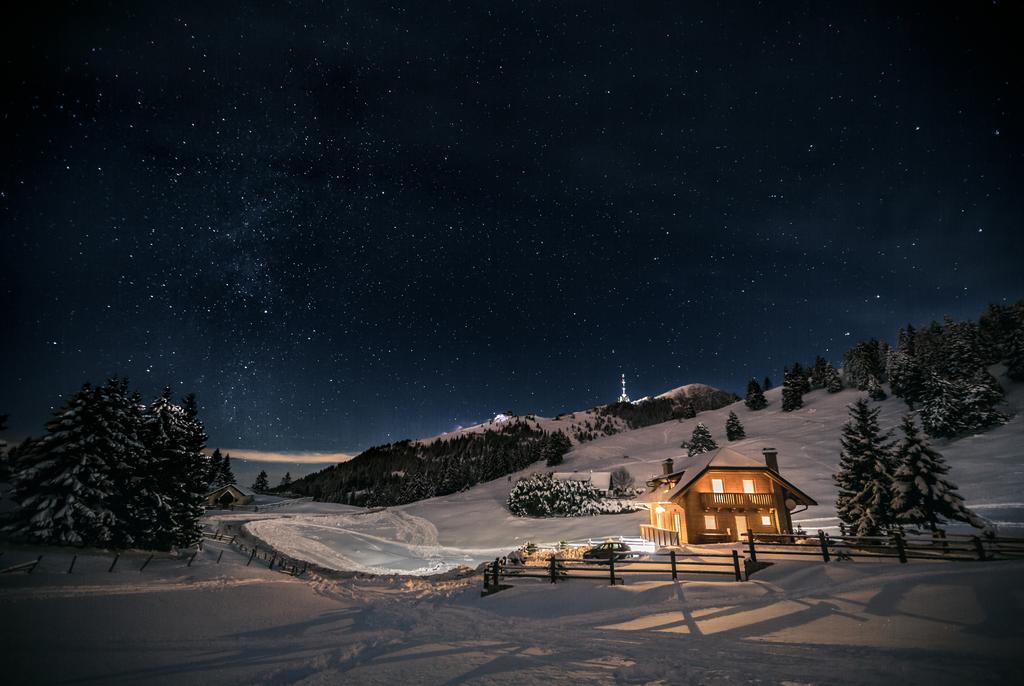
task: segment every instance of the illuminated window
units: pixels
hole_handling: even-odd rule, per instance
[[[716,478],[711,479],[712,487],[714,493],[724,493],[724,487],[723,480]]]
[[[704,524],[706,529],[717,529],[716,517],[712,515],[704,515]]]
[[[768,515],[764,515],[761,517],[761,521],[762,525],[767,526],[771,526],[772,524],[772,520],[770,516]]]
[[[749,494],[755,493],[754,481],[749,479],[743,479],[743,492]]]

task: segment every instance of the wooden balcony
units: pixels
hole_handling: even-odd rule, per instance
[[[774,506],[773,494],[769,493],[700,493],[702,507],[706,509],[755,509],[770,508]]]
[[[664,529],[650,525],[640,525],[641,536],[644,540],[651,541],[661,547],[670,546],[680,546],[679,533],[675,530]]]

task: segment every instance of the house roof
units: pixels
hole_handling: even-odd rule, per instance
[[[683,473],[679,480],[671,491],[661,496],[666,500],[671,500],[683,493],[706,472],[711,469],[754,469],[768,471],[773,478],[777,480],[790,491],[804,499],[808,505],[817,505],[815,501],[798,488],[775,471],[768,468],[765,462],[748,456],[727,447],[722,447],[711,451],[685,458]]]
[[[255,496],[254,492],[247,488],[236,484],[227,484],[212,490],[207,493],[207,497],[214,494],[222,492],[230,488],[235,490],[245,496]]]

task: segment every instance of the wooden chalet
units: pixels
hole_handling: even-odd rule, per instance
[[[792,533],[791,513],[799,507],[805,508],[818,503],[779,474],[777,451],[771,448],[763,449],[764,461],[755,459],[724,446],[709,452],[681,459],[682,468],[678,469],[671,458],[664,461],[662,474],[648,481],[650,491],[644,499],[650,507],[650,523],[641,526],[641,537],[659,545],[698,544],[744,540],[740,536],[748,530],[758,533]]]

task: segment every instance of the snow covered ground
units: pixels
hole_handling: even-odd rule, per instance
[[[644,512],[581,518],[528,519],[511,516],[505,505],[508,492],[517,477],[546,468],[539,464],[513,476],[482,484],[462,493],[427,500],[369,515],[363,510],[330,504],[306,503],[300,508],[262,517],[247,528],[256,537],[291,556],[329,568],[374,573],[432,574],[461,566],[471,567],[529,542],[545,544],[611,536],[637,536],[648,515]],[[660,471],[662,460],[686,455],[679,445],[689,437],[698,420],[710,428],[716,441],[757,458],[766,446],[778,448],[781,472],[820,503],[794,518],[808,530],[837,528],[833,507],[835,490],[830,477],[838,466],[840,429],[847,418],[847,406],[863,394],[851,389],[833,395],[820,390],[805,396],[805,407],[793,413],[780,412],[780,388],[767,392],[770,406],[754,413],[739,402],[716,411],[701,412],[696,419],[668,422],[579,444],[567,456],[561,471],[607,471],[624,465],[640,484]],[[970,507],[997,523],[1003,535],[1024,536],[1024,460],[1024,384],[1007,384],[1010,389],[1006,411],[1012,416],[1007,424],[968,438],[934,441],[951,467],[951,478],[958,484]],[[880,403],[882,427],[895,427],[907,407],[902,400],[891,398]],[[744,424],[748,438],[728,444],[724,435],[725,419],[734,410]]]
[[[746,581],[652,580],[611,587],[599,581],[573,581],[556,585],[525,579],[495,595],[480,597],[478,579],[439,582],[387,579],[298,579],[270,571],[229,549],[216,565],[221,544],[209,543],[191,568],[181,560],[162,559],[139,573],[140,555],[123,558],[115,572],[106,572],[110,557],[86,556],[72,575],[64,573],[71,553],[45,550],[44,564],[32,575],[0,575],[0,644],[4,646],[4,683],[147,684],[519,684],[860,684],[901,682],[908,684],[1022,683],[1024,671],[1018,655],[1024,629],[1018,620],[1024,601],[1019,582],[1024,562],[933,563],[782,561]],[[3,557],[31,559],[36,551],[16,548]]]
[[[74,551],[25,547],[4,548],[0,568],[45,555],[34,574],[0,574],[0,645],[4,645],[5,683],[154,684],[186,682],[238,684],[521,684],[534,682],[613,684],[855,684],[904,682],[909,684],[1024,683],[1021,661],[1024,562],[933,562],[780,560],[747,582],[652,579],[609,588],[604,582],[576,580],[555,585],[523,578],[499,594],[481,598],[479,576],[443,580],[415,578],[460,566],[473,566],[531,540],[539,543],[636,533],[645,514],[538,520],[511,517],[503,503],[515,475],[453,495],[380,511],[306,501],[262,512],[211,513],[209,526],[240,528],[283,553],[331,569],[398,575],[340,579],[287,577],[221,543],[209,542],[190,568],[181,557],[159,556],[140,572],[146,553],[127,553],[109,573],[110,554],[81,552],[72,575],[66,572]],[[728,411],[739,413],[750,437],[731,446],[755,456],[766,445],[778,448],[782,471],[822,504],[797,517],[810,529],[833,526],[831,475],[838,461],[838,433],[857,391],[811,393],[798,413],[779,413],[777,389],[767,410],[752,414],[739,404],[689,420],[653,426],[576,446],[561,469],[587,471],[626,466],[640,482],[658,472],[663,458],[676,456],[698,420],[707,424],[721,444]],[[1010,392],[1011,423],[977,436],[937,442],[970,505],[1001,524],[1003,534],[1022,535],[1024,463],[1020,453],[1024,388]],[[883,426],[894,426],[906,408],[900,400],[882,402]]]

